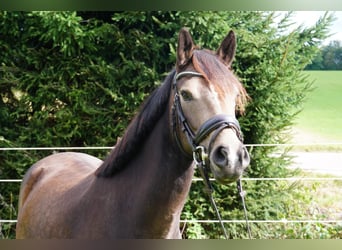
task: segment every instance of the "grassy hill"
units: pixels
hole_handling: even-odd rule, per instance
[[[313,142],[317,143],[320,142],[324,143],[329,142],[342,142],[342,71],[305,71],[304,73],[309,75],[310,79],[314,80],[313,86],[314,90],[308,94],[303,110],[298,116],[294,127],[295,135],[294,142],[310,143]]]

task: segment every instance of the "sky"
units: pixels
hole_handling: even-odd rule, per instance
[[[320,17],[324,15],[326,13],[323,11],[295,11],[293,15],[292,20],[296,23],[295,26],[303,24],[305,26],[312,26],[318,21]],[[334,35],[330,36],[324,43],[325,45],[329,44],[329,42],[334,40],[338,40],[342,42],[342,11],[333,11],[329,13],[331,13],[335,16],[336,20],[333,23],[330,28],[330,33]]]

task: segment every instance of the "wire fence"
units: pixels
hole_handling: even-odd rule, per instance
[[[110,150],[114,147],[20,147],[14,148],[0,148],[0,151],[54,151],[93,150]],[[290,182],[303,181],[342,181],[342,174],[341,177],[299,177],[277,178],[278,177],[270,178],[241,178],[242,181],[286,181]],[[277,223],[281,224],[302,223],[310,223],[335,224],[342,225],[342,219],[328,220],[289,220],[284,218],[277,220],[249,220],[249,223]],[[275,144],[246,144],[246,147],[290,147],[313,146],[342,146],[342,142],[340,143],[317,143]],[[219,220],[181,220],[182,223],[220,223]],[[18,185],[23,181],[20,179],[0,179],[0,183],[18,183]],[[246,223],[246,220],[223,220],[222,223]],[[16,223],[18,220],[8,219],[0,219],[0,223]],[[203,181],[202,179],[193,177],[193,182]],[[212,177],[211,181],[216,181]],[[341,173],[342,171],[342,165],[341,167]]]

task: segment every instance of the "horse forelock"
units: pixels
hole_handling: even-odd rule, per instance
[[[99,168],[96,173],[97,176],[108,177],[112,176],[122,170],[140,150],[144,142],[148,137],[161,117],[167,110],[167,108],[171,91],[171,86],[175,72],[173,70],[166,78],[162,85],[153,92],[141,107],[137,115],[133,119],[126,130],[121,140],[118,142]]]
[[[202,74],[208,83],[216,85],[214,87],[218,90],[218,94],[224,96],[224,91],[232,92],[237,91],[236,103],[236,107],[239,112],[243,113],[248,99],[249,98],[245,89],[242,84],[234,73],[230,70],[228,66],[223,63],[215,53],[209,50],[202,49],[204,50],[194,50],[192,61],[193,66],[195,70]]]

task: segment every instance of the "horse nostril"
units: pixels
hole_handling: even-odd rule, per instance
[[[213,160],[216,166],[217,165],[219,167],[224,167],[228,165],[228,152],[229,152],[228,148],[221,146],[219,147],[217,147],[213,154]]]

